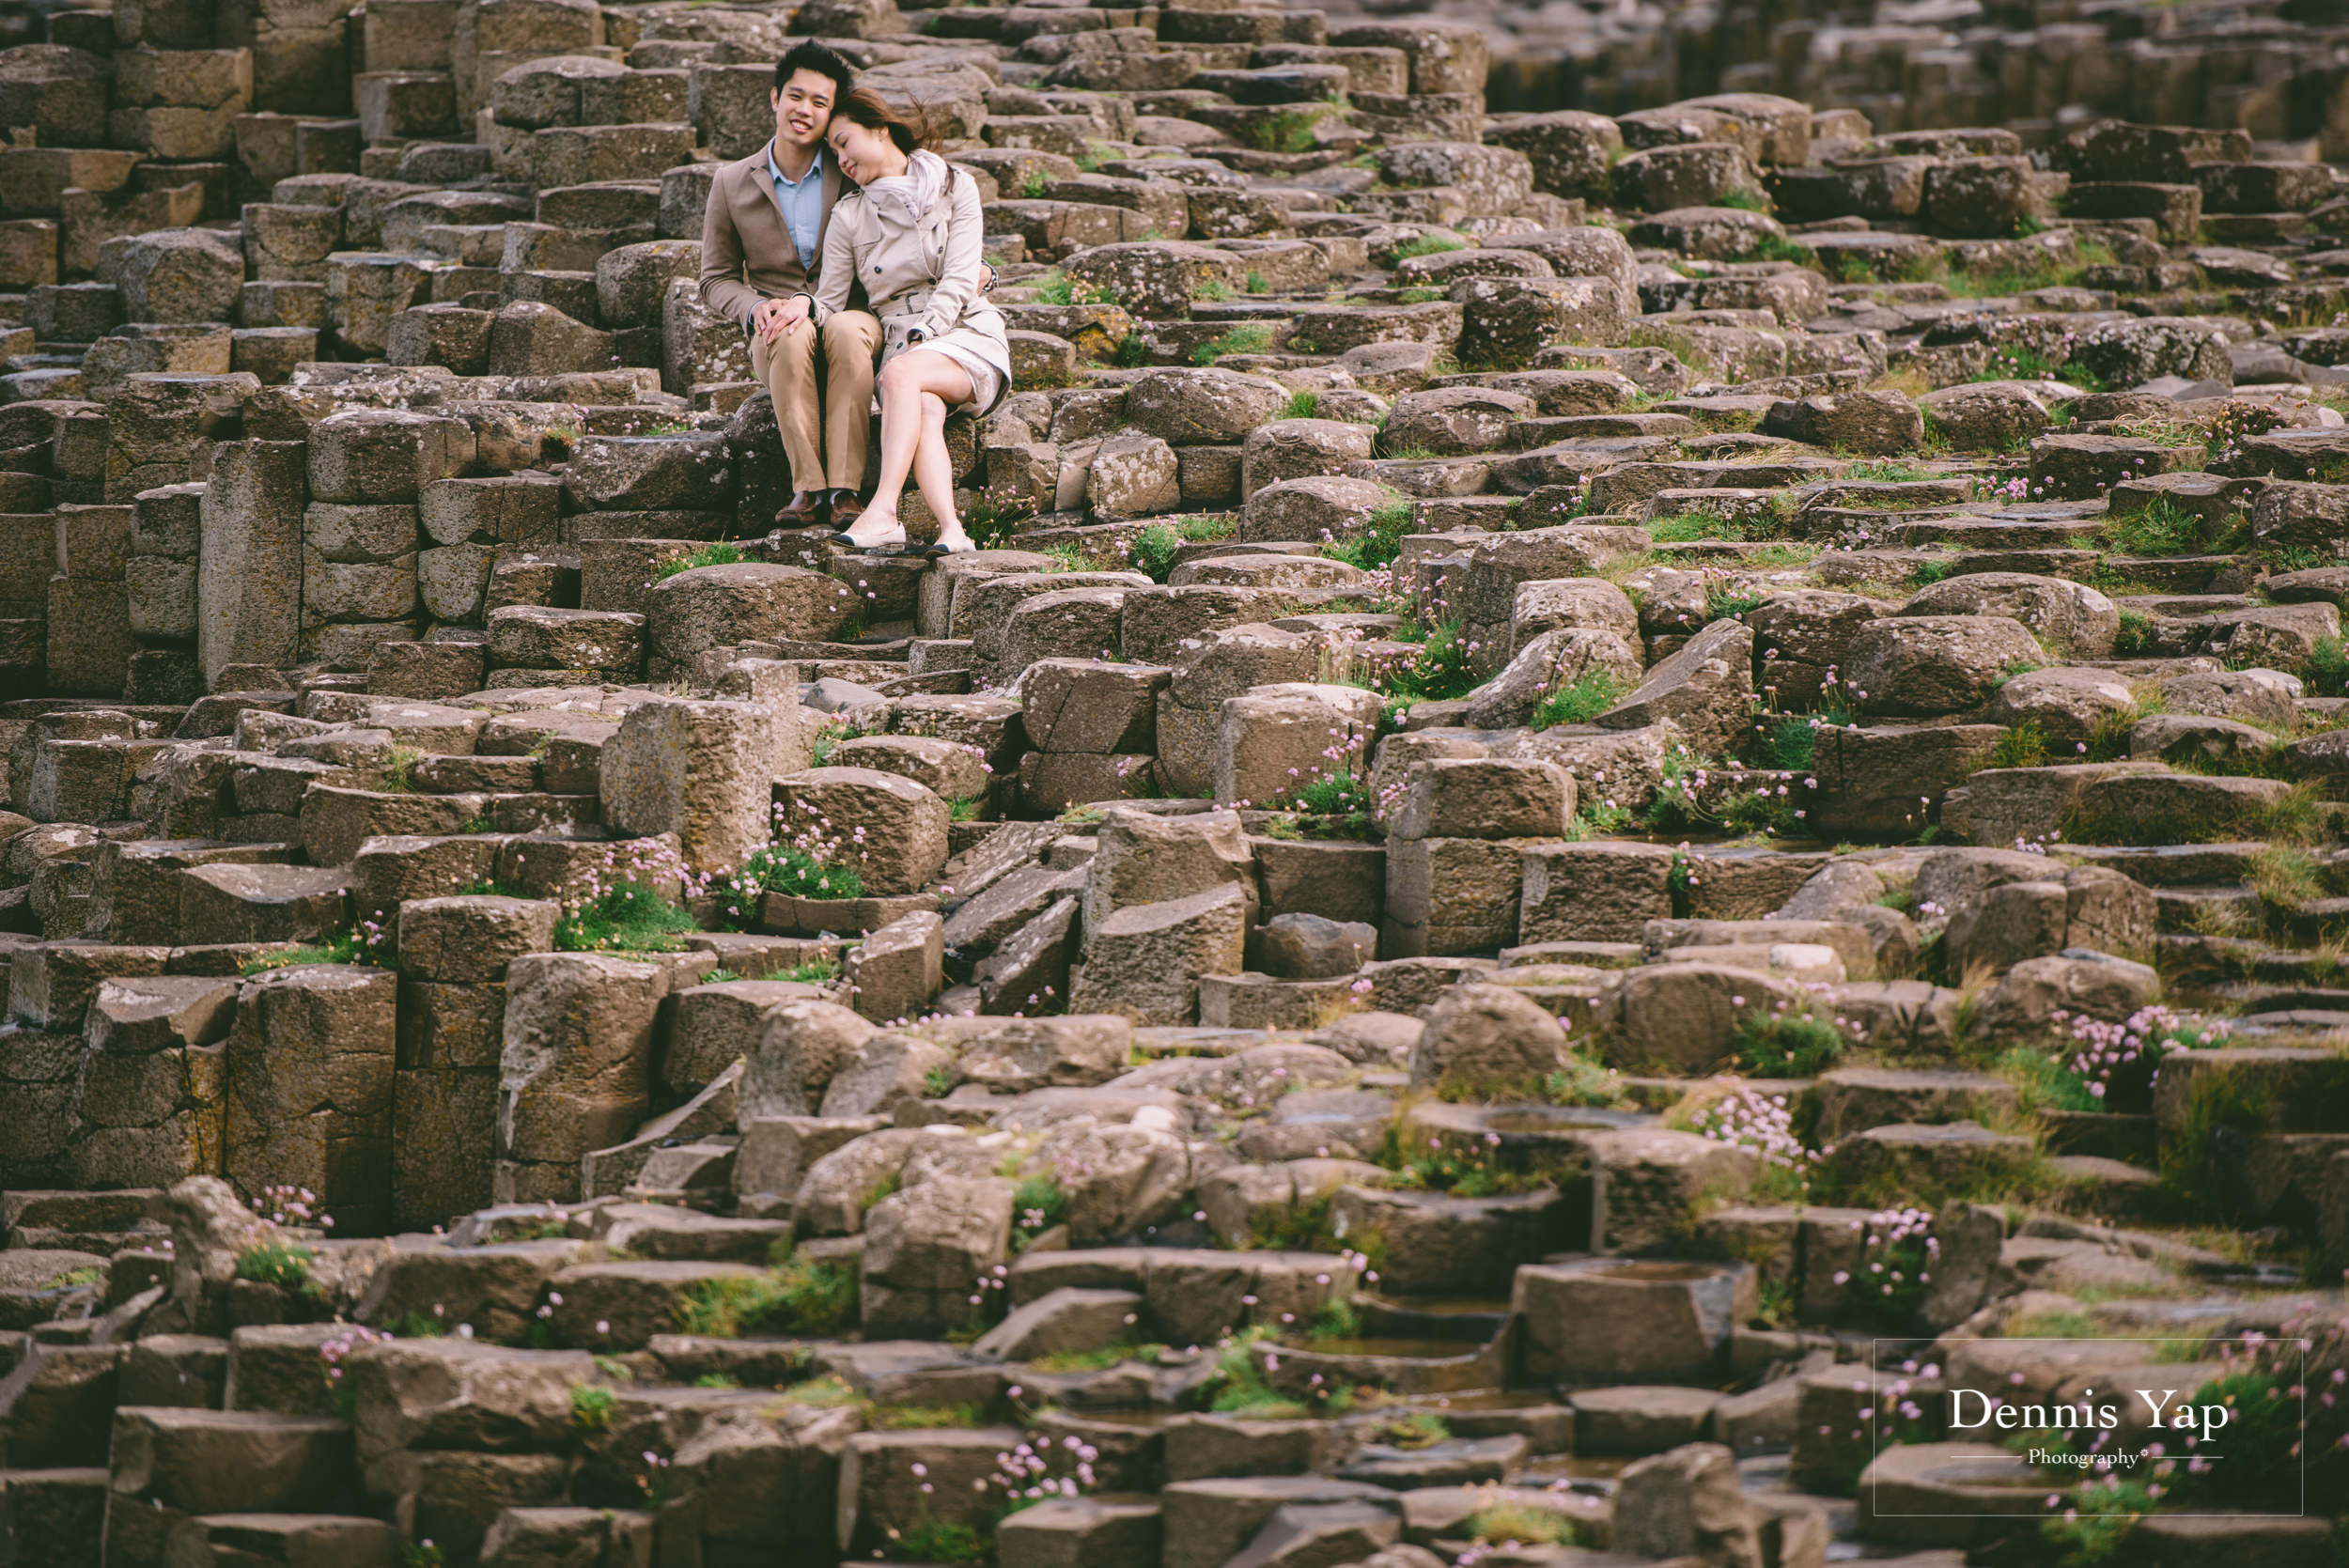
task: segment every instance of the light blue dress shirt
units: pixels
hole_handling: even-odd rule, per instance
[[[818,242],[823,212],[822,150],[819,147],[806,174],[797,182],[783,176],[774,159],[771,141],[768,149],[768,164],[783,217],[804,270],[810,275],[816,272],[820,253]]]

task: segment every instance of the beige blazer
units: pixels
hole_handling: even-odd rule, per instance
[[[790,237],[767,165],[771,143],[750,157],[723,165],[713,180],[706,210],[698,294],[704,306],[746,326],[760,301],[811,291],[814,285]],[[842,178],[833,156],[826,148],[821,175],[823,210],[817,240],[819,277],[824,241],[842,191]]]

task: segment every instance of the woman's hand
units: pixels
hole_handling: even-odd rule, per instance
[[[810,299],[802,293],[785,300],[765,300],[754,311],[753,325],[762,341],[770,345],[792,334],[807,321],[810,310]]]

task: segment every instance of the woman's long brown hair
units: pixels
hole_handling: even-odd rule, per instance
[[[927,146],[932,136],[927,115],[916,101],[910,110],[900,112],[873,87],[863,85],[852,88],[838,104],[833,113],[863,128],[885,133],[900,151],[909,155]]]

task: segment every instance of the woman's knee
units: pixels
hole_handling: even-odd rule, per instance
[[[902,355],[882,365],[877,381],[884,396],[907,396],[918,395],[923,387],[919,366],[909,363],[910,357]]]

